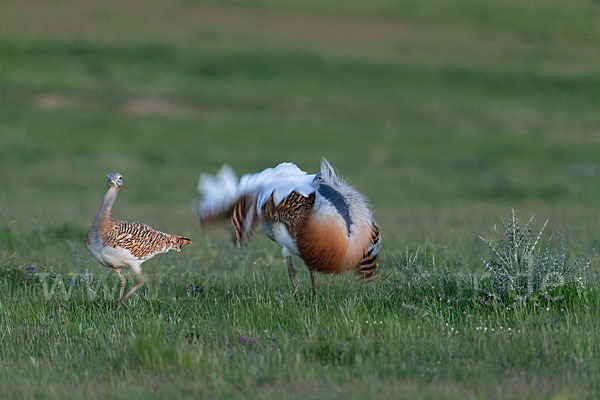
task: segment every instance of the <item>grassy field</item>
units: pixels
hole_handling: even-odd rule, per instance
[[[600,246],[600,50],[599,1],[436,0],[432,2],[311,0],[88,2],[3,1],[0,13],[0,398],[329,398],[508,399],[513,398],[596,399],[600,394],[600,280],[597,250]],[[226,161],[240,174],[260,170],[286,160],[314,173],[324,156],[371,201],[384,238],[379,281],[363,288],[350,276],[318,276],[319,302],[310,301],[310,277],[299,259],[300,301],[294,301],[279,247],[260,234],[245,250],[234,250],[225,229],[203,232],[190,208],[200,172],[214,172]],[[549,217],[547,235],[566,240],[568,257],[585,256],[591,260],[584,290],[560,289],[556,299],[539,298],[520,307],[490,300],[478,285],[490,252],[478,236],[494,238],[493,226],[514,209],[523,222],[535,213],[537,229]],[[148,284],[118,313],[112,307],[118,278],[89,257],[82,241],[106,189],[106,173],[122,172],[125,183],[113,211],[114,217],[141,221],[157,228],[191,237],[194,243],[180,254],[161,255],[144,265]]]

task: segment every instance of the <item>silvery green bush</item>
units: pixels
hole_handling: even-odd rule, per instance
[[[490,275],[492,291],[490,295],[502,300],[512,299],[516,302],[524,303],[531,298],[543,296],[550,299],[558,288],[569,286],[576,288],[578,292],[584,288],[585,282],[585,273],[590,264],[589,260],[583,257],[568,259],[564,241],[559,248],[555,246],[551,237],[543,244],[542,239],[548,220],[543,225],[535,237],[532,233],[533,215],[525,225],[521,226],[513,210],[510,221],[502,220],[503,232],[499,232],[494,225],[495,243],[480,237],[487,245],[491,252],[490,258],[482,258],[482,262]]]

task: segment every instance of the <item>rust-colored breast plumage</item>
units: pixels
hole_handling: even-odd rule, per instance
[[[103,245],[128,250],[134,256],[141,259],[163,252],[173,249],[180,251],[181,245],[191,243],[189,239],[179,236],[171,235],[155,230],[147,225],[135,222],[112,220],[110,226],[102,235],[102,241]]]
[[[298,247],[301,257],[310,269],[324,273],[332,273],[336,274],[344,272],[353,267],[346,264],[346,255],[348,247],[348,239],[346,226],[339,218],[332,216],[322,218],[318,218],[311,211],[297,233],[297,241]]]

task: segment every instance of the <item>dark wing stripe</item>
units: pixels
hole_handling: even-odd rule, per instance
[[[350,235],[350,231],[352,223],[352,219],[350,218],[350,214],[348,205],[342,194],[330,186],[326,184],[319,184],[318,189],[319,193],[324,197],[329,200],[330,203],[334,205],[338,212],[343,218],[346,224],[348,236]]]

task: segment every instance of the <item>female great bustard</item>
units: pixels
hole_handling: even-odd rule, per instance
[[[287,261],[289,274],[295,295],[297,291],[296,272],[292,264],[291,253],[300,256],[310,271],[313,299],[317,297],[314,271],[337,274],[354,269],[363,283],[375,279],[377,266],[376,257],[382,244],[378,229],[364,197],[352,187],[339,178],[327,160],[323,159],[320,173],[308,174],[291,163],[284,163],[256,174],[244,175],[239,182],[229,166],[224,165],[215,177],[202,174],[197,189],[204,195],[198,207],[200,222],[204,226],[223,219],[231,219],[234,245],[239,246],[244,244],[255,227],[261,222],[266,235],[282,247],[282,255]]]
[[[120,173],[109,173],[108,178],[108,188],[99,211],[93,223],[84,240],[85,245],[92,256],[102,264],[107,267],[115,269],[119,276],[120,282],[120,291],[119,298],[116,303],[116,309],[135,292],[144,285],[144,278],[142,274],[141,264],[158,254],[174,250],[180,253],[182,245],[191,244],[191,240],[182,236],[172,235],[157,231],[150,227],[141,223],[115,220],[111,219],[111,210],[123,181]],[[124,296],[124,291],[126,284],[126,279],[122,272],[122,267],[130,267],[137,276],[138,283]]]

